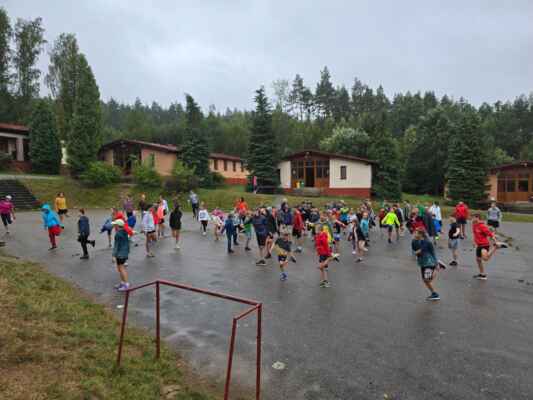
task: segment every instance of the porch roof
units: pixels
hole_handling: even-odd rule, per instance
[[[0,123],[0,133],[10,133],[28,135],[29,133],[29,128],[25,126],[21,125],[6,123]]]
[[[315,155],[316,156],[324,157],[330,159],[334,158],[361,162],[367,164],[374,164],[374,165],[378,164],[376,161],[364,158],[348,155],[328,152],[316,150],[303,150],[298,152],[288,155],[282,158],[282,160],[291,160],[297,158]]]

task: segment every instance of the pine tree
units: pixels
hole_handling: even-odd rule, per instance
[[[56,101],[56,109],[58,121],[59,137],[64,140],[68,139],[68,135],[72,121],[76,96],[76,92],[79,60],[79,50],[76,38],[73,34],[68,34],[62,33],[54,43],[53,48],[50,53],[50,63],[45,81]]]
[[[48,100],[38,100],[34,106],[30,121],[30,140],[31,144],[30,151],[30,156],[32,163],[32,171],[39,173],[55,174],[59,173],[62,153],[60,142],[57,135],[57,129],[55,117],[50,104]]]
[[[321,77],[320,81],[317,85],[315,92],[315,101],[319,117],[328,118],[332,116],[335,105],[336,96],[336,92],[334,87],[331,81],[331,76],[327,67],[327,65],[321,72]]]
[[[400,157],[399,145],[389,132],[385,130],[372,137],[372,143],[369,150],[369,155],[373,160],[377,161],[378,165],[373,167],[373,188],[379,198],[391,200],[400,200],[402,195],[401,184],[401,179],[402,165]]]
[[[460,111],[454,124],[452,129],[453,131],[449,146],[449,156],[447,173],[448,195],[453,201],[463,201],[471,206],[475,206],[487,198],[487,188],[488,158],[480,123],[480,119],[473,107],[464,103],[459,103]]]
[[[255,103],[256,101],[256,109],[253,117],[247,163],[247,168],[250,173],[250,177],[256,176],[258,186],[276,186],[278,182],[277,175],[276,150],[274,133],[272,129],[272,116],[270,106],[263,87],[256,91]]]
[[[9,90],[11,85],[11,75],[9,67],[12,56],[10,46],[10,42],[13,34],[8,15],[4,8],[0,7],[0,121],[8,121],[12,120],[12,104],[13,100]]]
[[[193,98],[193,97],[187,94],[186,97],[186,124],[185,137],[183,145],[183,161],[188,168],[194,169],[196,175],[199,179],[201,185],[207,186],[211,185],[209,165],[209,148],[208,144],[207,133],[202,129],[203,115],[198,105]]]
[[[97,160],[97,154],[102,142],[100,95],[98,87],[91,69],[84,55],[80,54],[78,62],[78,78],[72,123],[67,145],[68,162],[73,176],[78,176],[88,168],[90,163]]]

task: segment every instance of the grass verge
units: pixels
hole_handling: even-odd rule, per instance
[[[112,313],[103,306],[95,304],[66,282],[49,274],[36,264],[0,256],[0,312],[2,316],[0,327],[0,399],[120,399],[137,400],[156,399],[205,400],[213,398],[189,388],[179,367],[176,355],[163,345],[160,360],[154,361],[154,347],[152,337],[138,330],[128,327],[125,343],[123,363],[120,369],[115,367],[115,362],[119,323]]]
[[[173,192],[163,191],[159,188],[139,188],[135,186],[122,184],[99,188],[89,188],[70,178],[64,177],[52,180],[20,179],[29,188],[40,201],[52,203],[58,192],[63,191],[66,195],[69,208],[83,207],[88,208],[107,208],[120,205],[122,197],[128,193],[133,195],[137,200],[139,193],[146,193],[148,201],[155,201],[162,192],[168,200],[178,200],[186,210],[187,195]],[[331,197],[315,197],[309,198],[294,196],[255,194],[245,192],[242,186],[230,187],[215,189],[198,189],[197,193],[202,201],[206,203],[209,209],[216,207],[228,210],[234,207],[237,198],[243,196],[251,208],[261,205],[272,205],[281,197],[286,197],[292,205],[307,199],[320,208],[336,199]],[[436,200],[445,205],[444,199],[435,196],[404,194],[403,198],[413,204],[429,204]],[[503,221],[516,222],[528,222],[533,223],[533,215],[505,212]],[[344,200],[349,207],[357,207],[362,203],[360,199],[345,197]],[[448,216],[453,212],[453,208],[448,206],[442,206],[444,216]],[[374,203],[376,208],[383,202],[377,199]]]

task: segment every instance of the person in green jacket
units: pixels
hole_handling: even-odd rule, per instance
[[[382,220],[382,225],[387,226],[388,232],[388,243],[392,243],[392,233],[395,228],[396,231],[396,240],[398,241],[400,236],[399,235],[400,222],[396,213],[396,206],[393,206],[388,212]]]
[[[118,291],[123,292],[128,290],[130,286],[128,281],[127,264],[130,249],[129,246],[129,238],[127,233],[124,228],[124,221],[121,219],[117,219],[111,223],[117,229],[114,238],[114,245],[112,253],[113,258],[116,260],[117,268],[121,280],[120,284],[116,285],[115,287]]]

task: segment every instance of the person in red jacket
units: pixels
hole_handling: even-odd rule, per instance
[[[301,212],[298,208],[295,208],[293,216],[293,224],[292,235],[295,239],[297,247],[295,251],[298,253],[302,253],[302,237],[304,229],[304,223],[303,218]]]
[[[317,224],[316,229],[317,234],[315,236],[315,248],[317,252],[319,259],[319,265],[318,267],[320,271],[321,281],[319,286],[322,288],[327,288],[331,287],[331,286],[328,280],[328,275],[327,271],[329,262],[334,259],[338,262],[338,254],[334,254],[331,249],[329,241],[328,233],[321,224]]]
[[[487,276],[485,272],[484,262],[488,262],[497,250],[499,248],[506,248],[508,244],[497,242],[494,234],[482,220],[480,214],[475,214],[473,218],[472,225],[473,237],[476,250],[476,259],[479,270],[479,274],[473,276],[476,279],[483,280],[487,280]]]
[[[466,236],[466,227],[467,221],[469,217],[469,211],[468,207],[464,202],[460,201],[455,208],[455,217],[460,228],[461,233],[460,238],[465,240]]]

